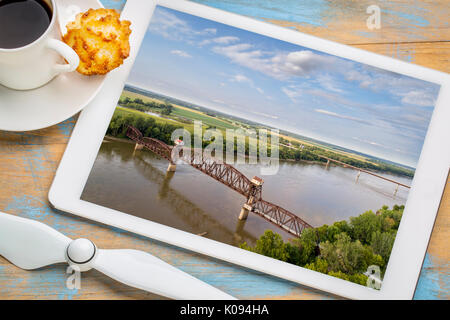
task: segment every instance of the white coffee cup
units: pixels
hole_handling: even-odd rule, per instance
[[[52,13],[50,24],[44,33],[36,40],[31,43],[19,48],[7,49],[0,48],[0,84],[12,89],[21,90],[27,90],[37,88],[44,85],[50,81],[56,76],[62,73],[75,71],[79,64],[79,58],[73,49],[59,39],[61,39],[61,35],[58,23],[57,9],[55,0],[44,0],[51,9]],[[67,63],[63,62],[65,58]]]

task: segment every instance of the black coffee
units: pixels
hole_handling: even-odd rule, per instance
[[[52,15],[52,9],[42,0],[0,0],[0,48],[6,49],[19,48],[31,43],[40,37],[47,29],[50,23]]]

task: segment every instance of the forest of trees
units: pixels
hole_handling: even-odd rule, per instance
[[[327,162],[324,158],[318,156],[324,156],[359,168],[402,175],[410,177],[414,175],[414,171],[386,163],[378,163],[376,164],[356,159],[317,147],[305,145],[300,149],[300,144],[296,142],[292,142],[293,149],[282,145],[279,146],[279,159],[285,160]],[[157,123],[155,119],[137,114],[126,113],[117,110],[114,115],[109,128],[107,134],[118,137],[126,138],[126,129],[128,125],[132,125],[140,130],[146,136],[158,139],[168,144],[172,144],[170,139],[173,129],[182,128],[182,125],[177,126],[166,123]],[[172,105],[164,103],[153,102],[144,102],[139,98],[132,100],[126,97],[120,100],[119,105],[128,108],[143,112],[150,111],[155,112],[156,108],[161,115],[170,115],[173,109]],[[226,137],[223,135],[223,150],[226,150]],[[281,137],[280,141],[283,145],[290,142]],[[209,145],[212,141],[203,141],[203,147]],[[249,147],[247,143],[244,150],[248,156]],[[268,147],[268,156],[270,156],[270,141]],[[190,140],[194,141],[193,133]],[[237,147],[235,144],[235,152],[237,152]]]
[[[173,131],[183,127],[173,125],[166,122],[157,122],[153,117],[144,117],[137,114],[116,109],[106,133],[108,135],[120,138],[127,138],[126,134],[129,124],[141,131],[144,136],[156,138],[168,144],[172,144],[171,137]]]
[[[254,246],[250,246],[246,243],[240,244],[241,248],[283,261],[346,280],[363,285],[367,283],[367,276],[363,274],[369,266],[374,265],[379,266],[383,277],[387,265],[403,212],[404,206],[395,206],[391,209],[384,205],[377,213],[368,211],[356,217],[352,217],[349,221],[339,221],[330,226],[326,225],[316,228],[305,229],[299,238],[285,242],[280,235],[268,229],[259,239]]]
[[[140,98],[131,99],[128,97],[122,97],[119,101],[119,105],[123,107],[134,109],[143,112],[157,112],[163,115],[169,115],[172,113],[173,107],[170,103],[162,103],[154,101],[145,102]]]
[[[323,162],[327,162],[327,160],[318,156],[322,156],[342,162],[362,169],[366,169],[374,171],[385,172],[411,177],[414,177],[414,171],[404,168],[386,163],[374,163],[360,160],[343,155],[317,147],[304,145],[302,149],[295,148],[289,148],[284,146],[280,146],[279,155],[280,159],[288,160],[288,159],[312,161]],[[281,143],[288,143],[290,142],[280,138]],[[291,144],[296,147],[295,143]]]

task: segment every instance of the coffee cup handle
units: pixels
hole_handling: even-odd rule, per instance
[[[79,57],[73,49],[69,46],[63,42],[55,39],[49,39],[46,44],[47,48],[51,49],[59,53],[68,63],[66,64],[56,64],[54,67],[54,72],[57,74],[68,72],[71,72],[77,69],[80,61]]]

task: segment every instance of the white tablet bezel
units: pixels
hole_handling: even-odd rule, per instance
[[[80,115],[57,172],[49,194],[49,199],[53,206],[66,212],[154,239],[199,253],[344,297],[356,299],[412,299],[446,181],[450,162],[450,148],[444,146],[450,141],[450,78],[447,74],[318,38],[281,27],[194,3],[181,0],[166,0],[152,1],[128,0],[122,13],[122,18],[132,20],[131,51],[130,57],[123,65],[109,74],[100,93]],[[373,66],[442,85],[422,151],[405,209],[385,275],[381,290],[376,290],[270,258],[225,244],[81,200],[79,200],[97,155],[106,131],[144,35],[156,4],[303,46]]]

